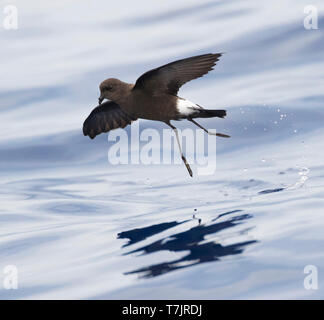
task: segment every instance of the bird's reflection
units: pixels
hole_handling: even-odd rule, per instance
[[[205,237],[233,227],[243,223],[246,220],[253,217],[249,214],[242,214],[240,209],[233,211],[222,213],[212,220],[210,224],[200,224],[185,231],[173,234],[129,252],[127,254],[138,252],[143,252],[143,254],[147,254],[163,250],[174,252],[188,251],[188,254],[179,259],[151,265],[146,267],[127,272],[126,274],[132,274],[137,273],[142,277],[146,278],[158,276],[174,270],[180,269],[206,262],[216,261],[225,256],[232,255],[236,255],[242,253],[245,247],[256,242],[256,240],[241,241],[233,244],[225,245],[212,241],[206,242]],[[126,238],[130,240],[124,247],[134,244],[156,234],[189,221],[188,220],[180,222],[175,221],[153,225],[148,227],[135,229],[119,233],[118,238]],[[233,237],[240,235],[250,230],[246,228],[233,235]],[[224,216],[228,216],[225,221],[217,221]]]
[[[182,222],[171,221],[173,222],[162,223],[154,225],[147,227],[129,230],[129,231],[122,232],[118,234],[118,238],[120,238],[125,239],[123,238],[129,239],[128,243],[127,243],[122,247],[130,246],[128,245],[134,244],[147,238],[154,235],[183,223],[189,221],[187,220]]]

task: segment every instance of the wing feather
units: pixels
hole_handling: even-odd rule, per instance
[[[201,77],[211,71],[223,53],[217,53],[215,54],[206,54],[192,57],[176,61],[151,70],[145,73],[138,78],[133,89],[133,90],[142,89],[154,95],[164,93],[175,95],[177,95],[178,91],[182,85],[191,80]]]
[[[134,121],[138,119],[128,114],[121,109],[119,105],[112,101],[108,101],[96,107],[90,114],[84,122],[83,127],[83,134],[90,137],[92,139],[96,136],[104,132],[119,128],[123,128],[130,124]]]

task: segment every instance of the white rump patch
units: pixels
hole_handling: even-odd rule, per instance
[[[188,100],[184,99],[178,98],[177,103],[177,109],[178,111],[181,115],[188,116],[196,112],[195,111],[194,109],[199,109],[199,106],[192,102]]]

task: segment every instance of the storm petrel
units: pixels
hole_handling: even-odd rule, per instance
[[[179,120],[186,119],[192,122],[209,134],[211,134],[222,137],[229,137],[228,135],[210,132],[195,121],[193,118],[207,118],[216,117],[223,118],[227,115],[225,110],[208,110],[190,101],[177,96],[179,90],[182,85],[189,81],[203,76],[213,69],[222,54],[218,53],[215,54],[205,54],[176,61],[151,70],[140,76],[136,81],[135,85],[113,78],[106,79],[99,86],[100,90],[99,105],[90,114],[83,124],[83,133],[92,139],[98,134],[118,128],[123,128],[139,118],[160,121],[164,122],[174,130],[182,159],[191,177],[192,171],[182,151],[177,130],[178,129],[169,122],[172,120]],[[102,103],[103,99],[110,100]]]

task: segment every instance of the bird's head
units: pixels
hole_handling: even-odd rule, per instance
[[[105,80],[101,83],[99,87],[100,91],[99,104],[101,104],[104,99],[107,99],[116,102],[122,98],[125,93],[125,89],[127,89],[127,84],[117,79],[113,78],[110,78]]]

